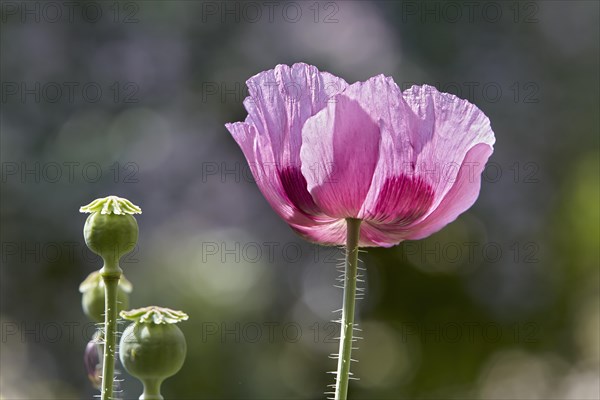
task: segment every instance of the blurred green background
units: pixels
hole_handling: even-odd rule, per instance
[[[77,209],[97,197],[116,193],[141,206],[139,248],[123,260],[123,270],[134,286],[132,307],[154,304],[187,311],[191,319],[180,325],[188,340],[188,357],[181,372],[164,383],[163,394],[170,399],[319,399],[332,381],[336,362],[326,357],[337,350],[332,311],[341,307],[341,290],[333,288],[342,251],[310,245],[294,235],[270,208],[251,179],[243,155],[222,124],[244,119],[245,79],[279,63],[308,62],[353,82],[384,72],[404,88],[425,82],[472,101],[490,117],[497,140],[476,206],[439,233],[423,241],[405,243],[390,249],[369,249],[362,257],[366,271],[366,295],[357,308],[363,330],[350,392],[352,399],[598,399],[600,395],[599,198],[599,3],[595,1],[387,2],[354,1],[269,3],[179,1],[71,2],[0,2],[1,13],[1,305],[0,395],[4,399],[80,399],[95,396],[83,368],[83,351],[94,330],[80,308],[79,283],[101,263],[84,246],[82,231],[85,218]],[[135,399],[141,392],[140,383],[124,374],[122,398]]]

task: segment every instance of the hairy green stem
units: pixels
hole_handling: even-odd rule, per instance
[[[335,390],[335,400],[346,400],[347,396],[351,359],[351,353],[353,345],[353,337],[355,306],[358,269],[358,258],[360,230],[361,220],[348,218],[346,221],[347,225],[346,254],[344,280],[343,302],[341,322],[340,347],[339,347],[336,385]]]
[[[117,264],[109,265],[106,263],[100,272],[102,276],[105,287],[105,342],[103,360],[102,385],[101,400],[112,400],[113,396],[113,388],[115,364],[115,355],[117,339],[117,293],[119,280],[121,275],[121,271]]]

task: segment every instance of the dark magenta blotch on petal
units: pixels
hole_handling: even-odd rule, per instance
[[[409,225],[425,215],[431,207],[434,197],[434,192],[431,186],[419,177],[412,177],[403,175],[387,178],[383,185],[374,209],[370,211],[367,220],[380,223],[387,223],[405,226]]]
[[[307,189],[307,182],[299,167],[288,166],[279,171],[279,176],[284,189],[291,203],[305,213],[311,215],[317,215],[322,214]]]

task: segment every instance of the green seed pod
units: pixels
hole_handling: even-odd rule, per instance
[[[82,307],[85,314],[92,320],[96,322],[104,322],[105,294],[105,286],[101,275],[99,271],[93,271],[80,285],[79,290],[82,294]],[[117,309],[120,311],[129,307],[129,294],[132,290],[132,284],[126,279],[124,275],[121,275],[118,285],[117,294]]]
[[[120,314],[122,318],[136,321],[127,327],[123,333],[120,342],[120,359],[122,364],[129,373],[140,380],[144,386],[144,392],[139,400],[164,399],[160,394],[160,386],[164,380],[178,372],[181,368],[185,358],[187,347],[184,335],[176,324],[189,318],[184,312],[154,306],[128,311],[122,311]]]
[[[93,202],[80,208],[80,212],[92,214],[87,219],[84,228],[84,235],[87,246],[95,253],[101,256],[109,267],[117,263],[121,256],[130,252],[134,249],[138,239],[138,225],[136,220],[132,215],[141,213],[141,209],[133,204],[129,201],[115,196],[110,196],[94,200]]]

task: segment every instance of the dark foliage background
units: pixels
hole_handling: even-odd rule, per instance
[[[101,263],[86,250],[81,232],[85,218],[77,209],[97,197],[115,193],[141,205],[139,249],[122,263],[126,276],[133,282],[132,307],[156,304],[187,311],[191,319],[181,325],[189,343],[188,358],[182,371],[163,385],[168,399],[213,399],[322,398],[335,363],[326,356],[336,350],[331,312],[341,304],[341,291],[333,288],[341,251],[309,245],[293,234],[269,207],[250,177],[243,155],[222,124],[244,118],[245,79],[279,63],[308,62],[353,82],[384,72],[404,87],[427,82],[476,103],[489,117],[498,140],[476,205],[444,230],[424,241],[404,243],[391,249],[371,249],[362,256],[367,273],[366,296],[358,308],[365,340],[360,341],[350,398],[599,399],[600,325],[599,282],[599,3],[595,1],[373,2],[200,2],[175,1],[70,2],[1,1],[1,288],[0,396],[4,399],[80,399],[94,396],[82,366],[83,349],[93,330],[81,311],[78,284]],[[123,398],[138,398],[141,387],[135,379],[124,375]]]

